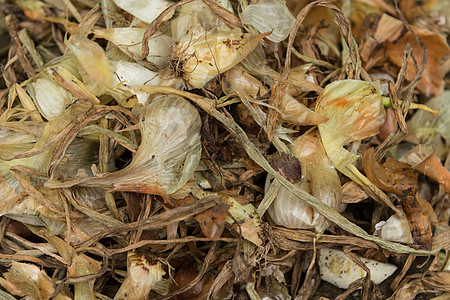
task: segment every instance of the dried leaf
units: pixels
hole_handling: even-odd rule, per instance
[[[270,164],[275,170],[292,183],[300,181],[302,173],[301,170],[301,166],[299,161],[297,157],[293,156],[289,157],[287,154],[282,152],[279,157],[275,156],[271,160]]]
[[[450,53],[450,48],[443,37],[427,29],[413,27],[414,31],[427,49],[428,56],[428,60],[423,74],[416,87],[427,96],[438,95],[442,93],[444,85],[443,79],[446,71],[442,66],[442,59]],[[403,53],[407,43],[409,43],[413,48],[413,55],[419,66],[422,62],[422,51],[420,46],[416,40],[410,32],[406,32],[401,38],[386,45],[386,55],[396,66],[401,67],[403,60]],[[416,74],[413,62],[409,60],[407,69],[406,80],[411,81],[415,78]]]
[[[220,204],[196,216],[199,223],[202,231],[204,235],[208,238],[212,240],[218,240],[221,236],[225,227],[225,220],[227,216],[229,205],[225,204]]]
[[[363,160],[363,167],[369,179],[382,189],[395,194],[400,197],[400,203],[407,218],[409,223],[414,242],[420,245],[425,249],[431,249],[431,239],[432,233],[430,219],[423,214],[421,207],[417,199],[417,188],[418,190],[417,174],[410,165],[406,164],[394,159],[388,158],[384,164],[380,165],[376,162],[374,148],[371,148],[364,153]]]

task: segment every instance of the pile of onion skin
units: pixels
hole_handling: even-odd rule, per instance
[[[421,293],[430,299],[446,299],[450,294],[450,172],[450,91],[446,74],[450,69],[450,48],[447,43],[450,26],[449,1],[388,1],[196,0],[116,0],[44,1],[33,0],[0,2],[0,66],[0,269],[0,299],[319,299],[412,299]]]

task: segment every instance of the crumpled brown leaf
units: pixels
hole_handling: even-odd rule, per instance
[[[299,181],[301,178],[301,168],[299,160],[293,156],[289,157],[286,153],[282,153],[280,158],[273,157],[270,163],[273,168],[287,179],[293,183]]]
[[[444,38],[437,34],[431,31],[413,26],[414,31],[427,49],[428,56],[428,60],[423,74],[417,85],[418,90],[422,92],[427,96],[436,95],[442,93],[444,86],[444,76],[447,71],[441,63],[442,59],[450,53],[450,49]],[[422,51],[420,45],[410,32],[407,32],[404,36],[393,42],[387,43],[385,53],[389,60],[397,66],[401,67],[403,60],[403,52],[408,42],[413,48],[413,55],[419,67],[422,62]],[[406,80],[411,81],[415,78],[416,74],[413,61],[409,59],[407,69]]]
[[[230,206],[227,204],[222,203],[215,206],[196,216],[196,218],[199,222],[202,231],[205,236],[213,240],[218,240],[221,236],[224,230],[225,226],[225,220],[227,216],[228,210]]]
[[[427,250],[431,249],[431,238],[432,234],[430,220],[422,211],[419,201],[417,200],[418,180],[417,172],[409,165],[395,159],[389,158],[381,165],[376,161],[374,148],[369,148],[363,155],[362,164],[367,177],[382,190],[396,194],[400,199],[400,203],[409,223],[414,242]]]

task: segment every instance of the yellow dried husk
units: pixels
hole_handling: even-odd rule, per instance
[[[77,36],[77,37],[66,42],[67,47],[70,49],[76,59],[79,69],[80,74],[89,91],[96,96],[104,94],[112,85],[113,76],[105,51],[95,42],[85,37]]]
[[[211,79],[235,66],[242,60],[257,46],[259,42],[266,34],[257,35],[246,33],[242,33],[241,29],[236,28],[232,30],[227,29],[207,31],[198,25],[181,37],[179,41],[174,46],[172,59],[177,69],[177,72],[181,73],[186,82],[195,88],[201,88]]]
[[[323,91],[319,96],[316,106],[316,112],[324,115],[330,119],[326,122],[318,125],[322,142],[328,156],[336,168],[345,175],[363,187],[368,194],[376,200],[387,205],[398,214],[402,214],[392,203],[389,198],[385,194],[357,169],[353,163],[359,158],[359,155],[354,154],[344,148],[348,143],[361,140],[368,137],[376,135],[379,131],[380,126],[384,124],[385,118],[385,112],[382,100],[382,96],[375,86],[368,82],[357,80],[340,80],[327,85]]]
[[[18,262],[12,262],[12,264],[8,271],[3,274],[4,279],[0,277],[0,285],[11,293],[17,296],[24,297],[27,299],[41,299],[45,300],[50,299],[55,290],[56,286],[55,282],[48,276],[44,270],[42,270],[37,266],[31,264]],[[72,298],[59,293],[52,299],[59,300],[68,300]]]
[[[15,189],[19,189],[17,181],[9,172],[10,168],[16,166],[23,166],[39,173],[47,173],[51,163],[51,159],[56,145],[52,144],[42,152],[33,156],[10,160],[0,160],[0,175],[3,176],[10,186]],[[40,149],[44,145],[50,141],[63,130],[78,116],[86,112],[91,106],[81,102],[76,102],[63,112],[60,116],[52,118],[49,122],[44,123],[45,125],[42,135],[28,152]],[[72,157],[74,161],[90,163],[92,162],[92,152],[86,149],[92,149],[92,144],[88,143],[78,143],[78,146],[75,145],[73,149],[77,154],[76,158]],[[72,170],[80,167],[79,165],[71,164]],[[75,149],[78,147],[84,148],[82,153]],[[17,154],[24,154],[23,152]]]
[[[128,275],[116,294],[114,299],[119,300],[131,299],[140,300],[147,299],[148,295],[155,284],[160,281],[165,273],[160,262],[153,259],[149,256],[135,251],[130,251],[128,254]]]

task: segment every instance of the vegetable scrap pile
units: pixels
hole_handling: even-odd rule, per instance
[[[265,0],[66,0],[0,1],[0,248],[0,299],[428,299],[450,298],[450,122],[449,40],[450,1],[374,0],[343,1]]]

